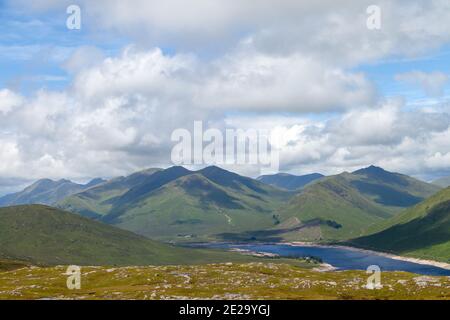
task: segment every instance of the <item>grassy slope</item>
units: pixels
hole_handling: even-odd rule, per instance
[[[372,166],[352,173],[344,173],[319,180],[306,187],[302,192],[292,199],[285,209],[280,212],[282,219],[281,226],[290,225],[281,236],[284,240],[332,240],[347,239],[364,235],[373,232],[383,221],[398,213],[401,209],[417,203],[426,197],[437,192],[440,188],[404,175],[388,172],[380,168]]]
[[[14,270],[30,266],[30,264],[22,261],[8,260],[4,259],[0,259],[0,272]]]
[[[106,184],[70,198],[60,205],[64,208],[81,213],[153,238],[199,241],[209,239],[217,234],[223,239],[298,240],[340,240],[358,237],[375,231],[380,222],[391,217],[404,208],[416,204],[426,197],[438,191],[439,187],[400,174],[388,172],[373,166],[350,173],[346,173],[313,181],[295,197],[288,201],[292,194],[254,180],[214,167],[209,167],[194,173],[178,166],[144,175],[135,174],[139,179],[124,178],[112,184]]]
[[[450,187],[441,191],[423,202],[380,224],[377,229],[384,229],[377,233],[350,241],[354,245],[385,251],[393,252],[401,254],[450,262]]]
[[[89,217],[97,219],[101,219],[106,215],[113,211],[117,207],[126,203],[130,203],[143,192],[157,188],[161,180],[167,181],[189,173],[189,171],[180,167],[172,167],[167,170],[157,169],[149,169],[137,172],[128,176],[113,179],[97,187],[89,189],[88,191],[76,194],[61,201],[57,204],[57,207]]]
[[[281,190],[252,179],[240,176],[216,167],[209,167],[196,172],[192,172],[180,167],[173,167],[148,176],[138,183],[129,184],[125,186],[119,181],[111,187],[106,184],[69,198],[60,204],[62,208],[80,213],[146,236],[159,239],[183,241],[187,240],[196,241],[209,239],[218,233],[269,228],[276,223],[273,214],[277,208],[281,207],[291,196],[290,192]]]
[[[218,233],[266,228],[274,225],[273,210],[282,204],[280,199],[265,195],[259,195],[252,190],[244,186],[239,191],[219,185],[199,174],[193,174],[178,179],[146,195],[139,200],[121,208],[125,214],[120,215],[115,223],[119,226],[129,230],[155,238],[164,239],[180,239],[194,236],[196,241],[208,239]]]
[[[352,174],[345,175],[351,186],[355,188],[359,192],[385,208],[385,209],[395,213],[420,202],[438,192],[441,188],[432,184],[424,182],[402,174],[389,172],[377,167],[372,166],[356,171]]]
[[[377,205],[363,196],[348,185],[343,177],[334,177],[325,179],[310,186],[290,201],[289,205],[280,213],[283,221],[294,217],[303,223],[319,218],[325,221],[334,221],[343,227],[336,228],[323,224],[310,227],[302,228],[293,232],[285,234],[284,237],[288,239],[320,240],[321,239],[343,239],[364,234],[369,227],[386,217],[386,213]],[[312,232],[312,229],[316,229],[316,232]]]
[[[365,289],[368,275],[363,271],[319,272],[284,264],[258,263],[250,264],[222,264],[190,266],[138,267],[118,268],[90,267],[82,268],[81,290],[67,290],[66,283],[65,267],[23,269],[7,272],[0,272],[0,299],[37,299],[42,298],[65,299],[228,299],[234,300],[247,299],[389,299],[450,299],[450,277],[425,277],[403,272],[382,272],[382,288],[378,290]]]
[[[29,263],[49,265],[60,264],[91,265],[133,265],[184,264],[229,261],[248,261],[250,258],[217,251],[179,248],[149,240],[145,238],[123,230],[73,214],[49,207],[40,205],[27,205],[4,208],[0,208],[0,255],[2,259],[25,261]]]
[[[299,176],[283,173],[278,173],[278,174],[259,176],[258,180],[264,183],[288,190],[298,190],[302,188],[306,185],[320,178],[325,177],[321,174],[316,173],[305,175]]]
[[[100,218],[111,210],[113,206],[113,200],[118,197],[122,196],[135,186],[144,183],[147,178],[156,172],[161,171],[161,169],[155,168],[140,171],[126,177],[121,177],[113,179],[101,185],[71,196],[64,199],[57,203],[57,207],[66,210],[80,213],[81,215],[93,218]]]

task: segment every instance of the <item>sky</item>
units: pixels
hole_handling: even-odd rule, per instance
[[[280,171],[298,174],[314,173],[335,174],[371,165],[429,180],[450,175],[450,2],[446,0],[344,1],[244,0],[240,1],[206,0],[128,1],[0,0],[0,194],[17,190],[32,181],[42,178],[66,178],[81,182],[96,177],[114,177],[150,167],[167,167],[171,165],[172,134],[178,127],[192,130],[194,121],[203,121],[205,128],[273,130],[280,148]],[[67,7],[74,4],[80,6],[81,30],[67,29]],[[380,29],[367,28],[367,7],[375,4],[380,10]],[[250,165],[231,165],[228,169],[254,177],[259,174],[258,168]]]

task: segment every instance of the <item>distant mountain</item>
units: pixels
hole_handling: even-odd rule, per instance
[[[0,208],[0,261],[20,261],[33,264],[54,265],[145,265],[203,263],[228,261],[230,254],[204,250],[181,248],[163,244],[115,227],[50,207],[41,205],[26,205]]]
[[[314,173],[305,175],[298,176],[285,173],[278,173],[278,174],[259,176],[258,180],[264,183],[272,185],[281,188],[289,190],[297,190],[302,188],[311,182],[324,177],[324,175],[318,173]]]
[[[444,177],[433,181],[432,184],[434,184],[443,188],[449,187],[450,185],[450,177]]]
[[[84,189],[87,189],[98,185],[106,182],[107,180],[100,178],[95,178],[93,179],[87,183],[83,185],[82,185]]]
[[[349,180],[350,184],[360,192],[374,201],[379,204],[393,209],[397,211],[416,204],[439,191],[441,188],[432,184],[421,181],[403,174],[389,172],[379,167],[372,166],[353,172],[352,176]]]
[[[103,221],[149,237],[168,240],[173,239],[206,239],[219,233],[267,228],[279,222],[274,212],[291,197],[291,193],[265,184],[259,181],[230,172],[214,166],[197,171],[191,171],[181,167],[173,167],[166,169],[137,173],[131,176],[114,180],[64,199],[57,205],[61,208]]]
[[[7,195],[0,198],[0,206],[7,206],[29,204],[42,204],[51,205],[73,194],[77,193],[105,182],[103,179],[97,178],[84,185],[71,182],[70,180],[63,179],[56,181],[48,179],[42,179],[37,181],[23,190],[19,192]]]
[[[416,204],[440,190],[438,187],[401,174],[389,172],[377,167],[372,166],[352,173],[345,173],[324,178],[306,187],[287,204],[280,212],[281,224],[276,227],[283,230],[282,237],[286,239],[305,240],[330,240],[354,238],[365,234],[370,231],[382,221],[389,218],[403,209]]]
[[[350,243],[354,245],[366,248],[396,253],[411,256],[438,260],[446,262],[450,262],[450,187],[443,190],[415,206],[406,210],[400,214],[382,223],[381,226],[384,230],[380,232],[367,236],[351,240]]]

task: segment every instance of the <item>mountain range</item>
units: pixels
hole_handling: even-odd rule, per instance
[[[450,240],[447,223],[449,208],[445,202],[447,192],[436,185],[424,182],[402,174],[390,172],[374,166],[326,177],[317,174],[309,175],[307,183],[303,175],[296,181],[295,176],[277,175],[252,179],[214,166],[195,171],[177,166],[165,169],[153,168],[105,181],[98,180],[89,185],[79,185],[75,188],[62,188],[73,184],[66,180],[52,182],[41,180],[19,193],[5,197],[10,203],[30,201],[48,201],[61,210],[73,212],[102,224],[120,228],[151,239],[173,242],[190,242],[215,240],[264,241],[293,241],[336,242],[349,241],[356,246],[366,246],[413,255],[431,252],[439,259],[446,256],[438,252],[447,250],[444,239]],[[414,243],[415,248],[401,248],[388,243],[391,236],[404,234],[405,240],[408,235],[420,234],[418,225],[431,230],[439,236],[433,240],[427,240],[430,235],[420,236],[420,241],[406,240],[405,244]],[[434,230],[429,224],[435,220]]]
[[[299,176],[285,173],[277,173],[279,174],[268,175],[264,175],[257,178],[260,181],[264,183],[288,190],[298,190],[302,188],[309,183],[321,178],[325,176],[319,173],[315,173],[304,175]]]
[[[99,178],[95,178],[86,184],[78,184],[66,179],[55,181],[48,179],[42,179],[37,181],[23,190],[19,192],[7,195],[0,198],[0,207],[28,204],[39,204],[52,205],[73,194],[83,191],[107,181]]]
[[[270,227],[279,222],[273,213],[290,198],[291,193],[243,176],[213,166],[197,171],[191,171],[181,167],[173,167],[163,170],[155,169],[138,172],[130,176],[118,178],[67,198],[56,204],[60,208],[75,212],[153,238],[168,240],[203,239],[218,233],[252,230]]]
[[[389,172],[375,166],[371,166],[351,173],[345,172],[340,174],[319,179],[306,186],[291,198],[289,202],[277,211],[276,215],[281,223],[267,230],[261,230],[257,232],[247,232],[243,234],[227,235],[228,239],[234,239],[244,240],[250,238],[263,241],[280,241],[284,240],[311,241],[322,241],[339,240],[353,238],[366,234],[375,228],[383,221],[390,218],[403,209],[416,204],[439,191],[439,187],[420,181],[405,175]]]

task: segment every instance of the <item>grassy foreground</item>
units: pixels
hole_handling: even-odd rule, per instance
[[[82,267],[81,290],[68,290],[66,286],[66,268],[61,266],[49,268],[30,267],[0,272],[0,299],[192,299],[196,298],[207,299],[441,299],[450,300],[450,277],[431,277],[402,272],[383,272],[381,280],[383,289],[371,290],[365,288],[368,275],[362,271],[320,272],[287,264],[265,263],[256,262],[243,264],[224,263],[193,266],[160,266],[112,268],[104,267]]]

